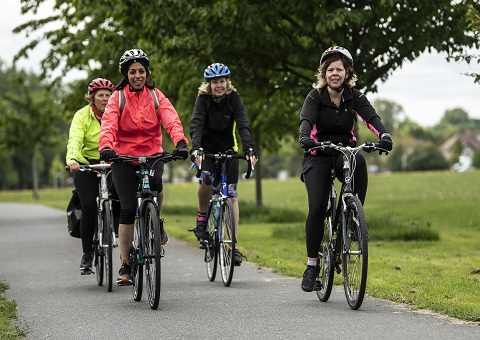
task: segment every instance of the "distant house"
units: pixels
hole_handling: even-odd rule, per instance
[[[460,142],[462,146],[462,152],[459,159],[459,162],[454,165],[454,170],[461,171],[465,171],[470,169],[471,167],[473,155],[476,149],[480,148],[480,132],[476,132],[471,130],[467,130],[455,134],[443,143],[440,147],[441,152],[442,152],[446,159],[451,159],[453,153],[456,145]]]

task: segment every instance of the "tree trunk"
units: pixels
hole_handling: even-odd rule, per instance
[[[256,204],[257,208],[263,208],[262,197],[261,175],[261,162],[258,162],[255,167],[255,177],[256,199]],[[255,142],[257,155],[260,160],[261,150],[261,146],[260,129],[257,125],[254,130],[254,140]]]
[[[35,200],[39,200],[39,196],[38,177],[37,162],[36,151],[36,147],[33,147],[31,160],[32,164],[32,173],[33,193],[33,197]]]

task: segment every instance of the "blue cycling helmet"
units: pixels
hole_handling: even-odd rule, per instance
[[[214,63],[207,67],[204,72],[204,79],[207,81],[213,79],[213,78],[224,77],[228,78],[231,74],[229,68],[225,65],[221,63]]]

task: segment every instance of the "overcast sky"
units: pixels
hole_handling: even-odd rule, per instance
[[[403,107],[405,116],[423,126],[431,126],[437,123],[443,116],[446,110],[459,107],[465,110],[471,118],[480,119],[480,84],[473,84],[473,78],[462,74],[467,73],[480,73],[480,66],[475,60],[473,64],[449,62],[445,60],[446,54],[424,54],[413,62],[409,62],[400,69],[395,71],[385,83],[378,83],[378,93],[367,94],[368,100],[373,101],[378,98],[390,100],[399,104]],[[36,32],[27,38],[23,35],[13,35],[12,29],[30,19],[20,14],[20,0],[11,0],[6,7],[4,6],[0,14],[0,59],[11,66],[13,56],[31,39],[39,36]],[[40,59],[46,55],[49,47],[47,43],[42,43],[28,60],[23,59],[17,65],[27,70],[38,72]],[[41,8],[37,17],[42,18],[49,14],[54,0],[49,0]],[[472,54],[480,55],[480,51],[472,51]]]

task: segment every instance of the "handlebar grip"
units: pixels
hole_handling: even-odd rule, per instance
[[[247,164],[247,172],[245,176],[245,179],[249,179],[251,177],[252,169],[252,165],[251,156],[250,156],[248,161]]]

